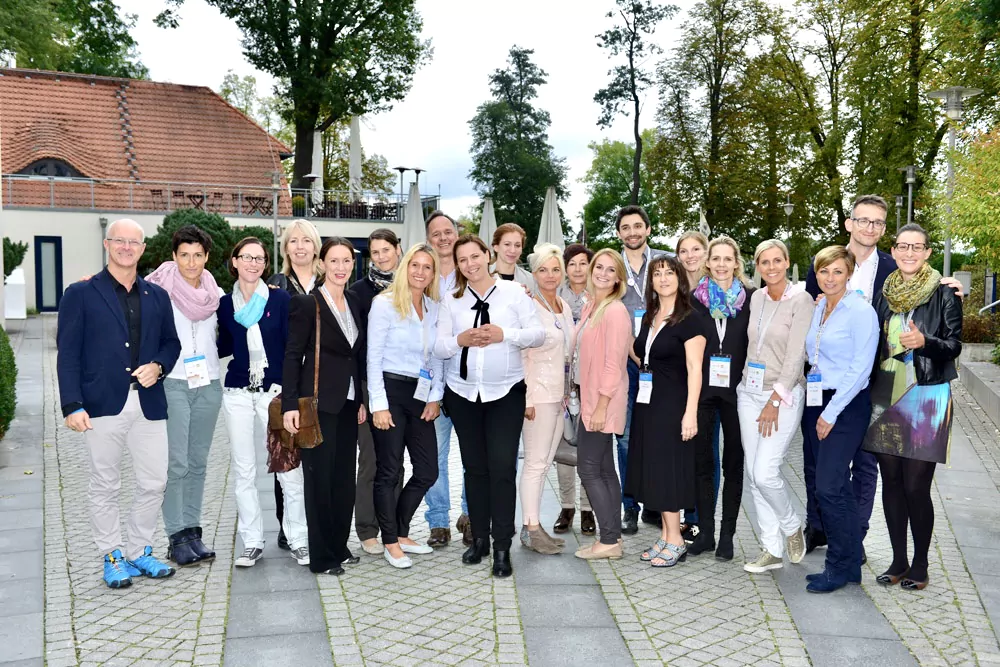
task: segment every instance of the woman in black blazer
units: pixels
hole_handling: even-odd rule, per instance
[[[301,450],[310,551],[310,568],[313,572],[338,575],[344,572],[342,565],[360,562],[347,547],[354,507],[358,425],[365,422],[367,412],[361,400],[361,386],[365,365],[365,334],[357,302],[345,289],[354,268],[354,248],[346,238],[332,237],[322,245],[319,257],[325,272],[324,282],[308,295],[295,296],[290,304],[289,331],[284,364],[282,404],[285,429],[295,434],[299,426],[298,397],[313,395],[317,307],[320,313],[320,371],[317,391],[319,422],[324,441],[316,448]]]

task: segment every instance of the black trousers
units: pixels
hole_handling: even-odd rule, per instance
[[[444,402],[457,433],[464,468],[469,514],[474,538],[487,538],[492,536],[494,550],[509,551],[515,530],[516,488],[516,469],[519,440],[524,418],[526,386],[523,381],[514,385],[504,397],[484,403],[477,398],[476,402],[468,401],[446,387]]]
[[[730,397],[713,396],[702,400],[698,408],[698,432],[695,439],[695,463],[697,506],[700,532],[708,531],[708,535],[715,536],[715,466],[712,442],[716,410],[720,416],[723,435],[723,448],[721,458],[721,465],[723,476],[721,534],[734,535],[742,498],[744,471],[744,453],[735,393]]]
[[[304,495],[308,532],[311,572],[322,572],[340,565],[350,554],[347,544],[351,528],[356,488],[357,425],[358,401],[346,401],[340,412],[335,414],[321,411],[317,414],[324,441],[316,448],[301,450],[304,485]]]
[[[384,544],[397,543],[399,537],[408,537],[411,520],[426,493],[437,480],[438,475],[436,431],[433,422],[420,419],[426,403],[412,397],[418,383],[385,378],[385,386],[390,413],[395,426],[384,431],[372,426],[376,463],[374,483],[374,506]],[[412,469],[412,475],[401,491],[396,490],[403,468],[404,449],[409,452]]]
[[[619,510],[621,484],[615,469],[611,434],[588,431],[581,421],[578,433],[578,473],[597,518],[600,529],[600,543],[607,545],[615,545],[621,536],[621,516]]]

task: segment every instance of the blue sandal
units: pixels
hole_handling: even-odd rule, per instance
[[[658,539],[654,546],[651,547],[640,555],[640,560],[644,562],[649,562],[661,555],[668,545],[666,541],[662,539]]]
[[[687,549],[686,545],[679,547],[668,543],[665,547],[664,551],[650,561],[651,567],[660,568],[673,567],[678,563],[686,560]],[[651,561],[658,559],[664,562],[661,565]]]

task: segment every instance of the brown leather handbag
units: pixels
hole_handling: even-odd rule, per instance
[[[315,348],[313,386],[312,396],[298,398],[299,426],[298,432],[294,435],[284,428],[283,419],[281,393],[274,397],[269,404],[268,417],[268,429],[280,439],[282,446],[286,449],[303,448],[301,449],[314,448],[324,442],[318,419],[318,383],[320,348],[320,307],[317,299],[316,306]]]

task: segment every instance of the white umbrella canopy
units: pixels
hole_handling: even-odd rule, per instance
[[[350,121],[349,154],[349,184],[348,182],[350,201],[359,201],[362,197],[362,164],[360,134],[360,124],[358,116],[353,116]]]
[[[566,248],[559,211],[555,188],[550,186],[546,192],[538,236],[536,244],[551,243],[562,249]]]
[[[401,241],[404,253],[415,244],[426,242],[426,236],[421,199],[416,182],[411,184],[404,215],[404,222]]]
[[[486,197],[483,201],[483,208],[478,237],[486,243],[488,247],[492,248],[492,242],[493,236],[497,228],[496,218],[492,198]]]

